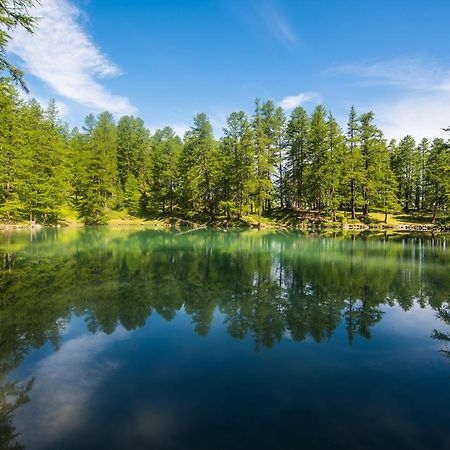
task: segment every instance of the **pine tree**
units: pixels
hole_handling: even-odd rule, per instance
[[[305,180],[308,176],[308,170],[310,165],[308,144],[309,140],[310,122],[307,112],[303,107],[299,106],[292,111],[290,119],[288,123],[286,132],[288,149],[287,160],[287,175],[289,196],[298,208],[303,208],[305,205],[306,197]]]
[[[272,101],[268,100],[261,105],[260,112],[260,122],[264,136],[264,142],[266,146],[265,150],[268,163],[268,169],[265,175],[268,181],[272,184],[272,175],[275,174],[276,191],[278,195],[278,198],[282,207],[284,206],[284,168],[285,146],[284,138],[285,118],[284,113],[281,107],[276,107]],[[275,190],[273,188],[271,193],[266,200],[266,209],[270,211]]]
[[[402,203],[405,212],[409,212],[411,208],[419,209],[418,199],[415,194],[419,190],[420,170],[420,156],[416,146],[415,140],[410,135],[406,135],[399,143],[394,158],[394,170],[398,181],[399,191],[399,197]]]
[[[426,175],[426,195],[432,211],[432,222],[434,223],[439,212],[448,213],[450,202],[450,145],[440,138],[434,140],[432,144],[428,160]]]
[[[10,84],[0,82],[0,217],[8,222],[21,219],[24,211],[24,206],[19,196],[20,181],[18,173],[21,160],[20,147],[15,141],[17,137],[19,122],[20,124],[20,102],[16,91]]]
[[[164,129],[156,131],[152,139],[152,149],[149,155],[147,166],[147,183],[148,187],[147,204],[146,208],[149,210],[156,210],[166,213],[167,206],[171,214],[177,201],[178,191],[179,166],[182,149],[182,143],[180,139],[170,127],[165,127]]]
[[[361,178],[362,184],[361,183],[363,202],[363,215],[367,217],[369,212],[369,204],[377,187],[379,172],[379,162],[380,154],[383,144],[383,136],[381,131],[373,124],[374,115],[372,111],[361,115],[359,119],[358,137],[363,163],[364,172]]]
[[[430,148],[430,144],[427,138],[423,138],[420,142],[418,146],[419,168],[419,174],[418,185],[416,191],[416,204],[422,211],[426,209],[426,170],[429,156]]]
[[[115,206],[114,202],[118,187],[117,154],[117,138],[116,129],[112,115],[108,112],[103,112],[98,117],[94,127],[93,121],[91,116],[87,116],[85,127],[87,138],[85,143],[83,163],[81,177],[81,186],[80,215],[87,224],[101,224],[106,222],[106,208]]]
[[[257,214],[261,215],[264,210],[268,209],[273,195],[273,184],[271,178],[273,170],[273,156],[270,152],[271,146],[271,140],[267,133],[267,127],[265,122],[267,122],[267,111],[264,119],[259,99],[255,100],[255,112],[252,123],[254,134],[255,161],[254,165],[255,171],[250,187],[254,201]]]
[[[329,151],[327,139],[327,135],[326,110],[322,105],[318,105],[315,109],[311,117],[311,121],[309,145],[309,152],[311,159],[311,170],[308,178],[310,205],[319,212],[319,216],[326,202],[327,196],[330,190],[331,180],[332,175],[329,170]]]
[[[344,163],[345,147],[344,136],[342,135],[342,131],[330,111],[328,116],[327,129],[327,135],[328,155],[325,170],[325,179],[329,180],[327,205],[329,210],[332,212],[333,221],[336,222],[336,214],[339,207],[343,201],[343,197],[342,182],[344,174]]]
[[[124,116],[119,119],[117,126],[117,153],[118,175],[122,189],[124,189],[129,176],[132,175],[136,180],[140,180],[143,175],[144,161],[149,152],[150,144],[150,131],[145,127],[142,119],[131,116]]]
[[[377,148],[376,159],[373,161],[371,175],[372,179],[371,184],[372,187],[370,203],[377,209],[384,213],[384,222],[387,223],[387,218],[389,213],[394,213],[400,209],[400,204],[397,195],[398,186],[396,177],[391,166],[391,155],[389,149],[384,140],[379,140]]]
[[[224,137],[221,142],[220,149],[221,177],[220,175],[222,207],[228,214],[236,214],[239,219],[243,212],[244,205],[249,202],[250,192],[254,170],[254,156],[253,133],[252,127],[243,111],[231,113],[227,120],[227,127],[224,131]]]
[[[216,213],[218,202],[217,188],[218,184],[218,151],[217,144],[213,136],[212,127],[206,114],[200,113],[194,117],[194,124],[190,131],[187,132],[183,155],[184,165],[186,172],[187,178],[185,186],[187,190],[187,197],[191,206],[193,211],[206,213],[212,218]]]
[[[346,201],[349,205],[351,213],[351,218],[355,220],[356,214],[356,209],[363,204],[362,191],[362,186],[364,178],[364,161],[359,144],[358,137],[359,128],[358,117],[354,106],[352,106],[350,112],[347,128],[346,143],[347,148],[346,161],[346,168],[343,180]]]
[[[39,2],[36,0],[2,0],[0,4],[0,73],[4,71],[11,77],[13,81],[17,83],[28,93],[28,89],[23,78],[23,72],[12,64],[7,58],[6,53],[6,48],[8,43],[11,39],[11,33],[16,28],[22,28],[32,34],[35,30],[36,24],[38,19],[30,14],[30,10]]]

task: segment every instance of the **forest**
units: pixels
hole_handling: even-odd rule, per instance
[[[429,214],[431,221],[448,220],[450,197],[450,142],[440,138],[417,142],[409,135],[398,141],[387,141],[375,123],[373,112],[359,114],[352,106],[345,131],[341,129],[331,112],[320,104],[310,113],[299,105],[289,116],[272,101],[255,101],[254,114],[250,117],[243,111],[231,112],[221,138],[216,140],[207,114],[195,115],[191,129],[181,138],[169,126],[151,133],[141,118],[125,115],[117,120],[108,112],[87,116],[82,127],[71,128],[60,119],[55,102],[51,100],[45,110],[36,100],[24,101],[10,81],[4,79],[0,85],[0,219],[5,222],[30,221],[43,224],[54,224],[74,214],[86,224],[105,224],[112,213],[122,211],[135,217],[170,216],[213,219],[220,216],[239,219],[247,215],[269,216],[276,207],[300,213],[309,211],[333,221],[367,218],[369,212],[393,213],[418,211]]]

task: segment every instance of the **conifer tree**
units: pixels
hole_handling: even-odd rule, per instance
[[[287,144],[288,148],[287,159],[287,173],[289,196],[298,208],[304,208],[306,197],[305,186],[305,180],[308,176],[308,170],[310,165],[308,144],[309,140],[310,124],[310,120],[308,114],[304,108],[300,106],[292,111],[290,119],[287,125]]]
[[[117,126],[117,153],[118,175],[123,190],[130,174],[138,181],[143,175],[143,169],[145,157],[149,153],[150,141],[150,131],[145,127],[142,119],[131,116],[122,116],[119,120]]]
[[[206,114],[200,113],[194,117],[194,124],[190,131],[187,132],[183,156],[187,178],[185,186],[187,190],[187,197],[193,210],[198,212],[207,213],[210,217],[214,217],[217,209],[218,197],[217,193],[218,183],[218,151],[217,144],[214,138],[211,124]]]
[[[420,177],[420,155],[417,149],[415,141],[412,136],[407,135],[398,144],[394,158],[393,166],[398,181],[399,191],[398,195],[403,206],[404,212],[409,212],[413,208],[419,209],[418,199],[415,192],[418,190]]]
[[[359,119],[358,137],[363,163],[363,176],[361,177],[362,185],[361,183],[363,202],[363,215],[367,217],[369,212],[369,205],[374,193],[376,190],[380,172],[380,159],[383,146],[383,136],[381,131],[373,124],[374,116],[373,112],[369,112],[361,115]]]
[[[340,128],[330,111],[328,116],[327,129],[327,133],[328,155],[325,170],[325,179],[329,181],[329,187],[327,203],[328,203],[328,209],[332,212],[333,221],[336,221],[336,214],[343,201],[343,195],[342,182],[345,170],[344,165],[345,146],[344,137]]]
[[[438,138],[433,141],[429,155],[426,173],[426,194],[432,213],[432,223],[436,221],[439,212],[448,213],[450,202],[450,145],[440,138]]]
[[[264,210],[268,209],[273,193],[273,186],[271,178],[273,170],[273,156],[270,152],[271,148],[271,141],[267,131],[267,107],[264,117],[259,98],[255,100],[255,112],[252,124],[254,132],[255,164],[254,162],[255,171],[253,179],[250,187],[254,201],[256,211],[259,216]]]
[[[102,112],[94,123],[92,116],[88,116],[85,122],[86,138],[83,159],[81,186],[80,215],[87,224],[101,224],[106,222],[106,207],[111,208],[115,206],[114,200],[117,194],[118,182],[117,157],[117,138],[116,127],[112,115],[108,112]]]
[[[147,182],[148,192],[146,206],[147,210],[156,210],[165,213],[167,209],[172,213],[177,200],[179,185],[179,167],[182,148],[182,143],[180,139],[170,127],[165,127],[164,129],[156,131],[152,139],[152,150],[150,153],[146,167],[147,173]]]
[[[346,153],[346,168],[343,180],[343,183],[346,194],[346,198],[351,212],[351,218],[355,220],[356,214],[356,209],[363,203],[362,192],[362,186],[364,178],[364,162],[358,140],[359,125],[356,110],[352,105],[350,112],[347,128],[346,141],[347,152]]]
[[[232,213],[236,215],[239,219],[243,212],[244,205],[249,202],[250,190],[253,181],[252,177],[254,173],[254,154],[253,131],[251,125],[243,111],[231,113],[227,120],[227,127],[224,131],[224,137],[221,142],[220,148],[221,174],[221,186],[222,208],[225,209],[228,215]]]
[[[419,209],[424,210],[426,209],[426,169],[427,167],[430,149],[430,144],[427,138],[423,138],[420,142],[418,146],[419,170],[419,174],[418,185],[416,191],[416,204]]]
[[[330,191],[331,179],[332,175],[329,170],[329,149],[327,139],[327,135],[326,110],[322,105],[318,105],[312,114],[311,119],[309,146],[309,151],[311,159],[311,168],[308,179],[310,205],[319,212],[319,216],[326,203],[327,195]]]

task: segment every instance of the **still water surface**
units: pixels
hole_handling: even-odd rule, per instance
[[[0,233],[0,448],[72,450],[109,449],[385,449],[450,449],[450,255],[448,237],[320,236],[289,232],[221,231],[199,230],[192,232],[161,230],[96,228]]]

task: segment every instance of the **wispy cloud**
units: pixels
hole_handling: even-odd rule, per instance
[[[135,113],[136,109],[128,98],[113,94],[99,82],[99,78],[110,76],[117,76],[121,74],[120,69],[103,54],[84,30],[80,22],[82,15],[81,11],[67,0],[45,0],[32,13],[40,18],[37,31],[33,36],[22,30],[17,30],[8,49],[21,58],[24,62],[29,72],[46,83],[58,94],[83,105],[96,110],[107,110],[118,114]]]
[[[280,106],[286,110],[291,110],[300,105],[310,102],[321,103],[322,99],[321,95],[316,92],[311,91],[307,92],[302,92],[297,95],[284,97],[279,103],[278,101],[278,106]]]
[[[378,122],[388,138],[400,138],[409,133],[418,139],[422,137],[432,138],[446,135],[441,129],[450,124],[450,69],[440,64],[435,60],[428,60],[424,58],[399,58],[372,63],[355,63],[341,66],[331,69],[330,73],[337,75],[344,75],[354,77],[355,85],[361,88],[379,89],[375,91],[377,98],[372,104],[361,106],[371,109],[375,112]],[[389,87],[389,92],[384,90]]]
[[[435,61],[422,58],[401,58],[371,63],[357,63],[344,65],[331,69],[331,73],[352,75],[359,78],[364,78],[369,84],[390,85],[404,89],[442,92],[446,92],[450,93],[450,70],[444,68]]]
[[[290,47],[298,43],[299,39],[290,22],[289,21],[280,9],[278,5],[277,6],[270,0],[258,0],[252,3],[256,14],[264,24],[273,37],[286,47]]]

